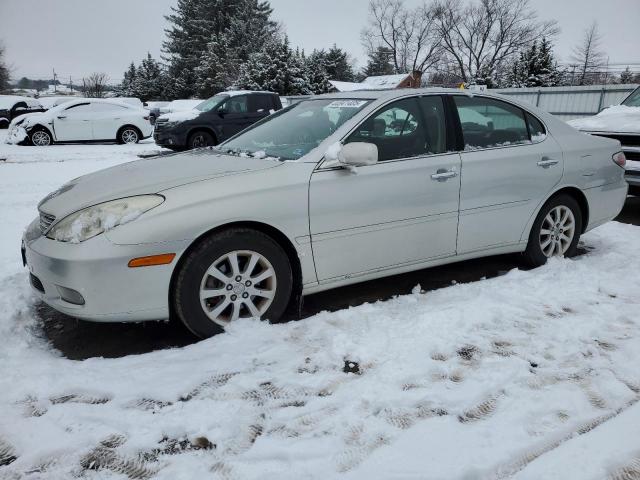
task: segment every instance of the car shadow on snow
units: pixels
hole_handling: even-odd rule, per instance
[[[102,324],[79,321],[59,313],[44,304],[40,303],[35,306],[35,314],[41,320],[46,338],[67,358],[77,360],[95,357],[114,358],[185,346],[199,341],[178,322],[149,322],[141,324]],[[323,311],[333,311],[410,293],[419,284],[426,292],[458,283],[466,283],[499,276],[515,268],[521,268],[520,255],[501,255],[456,263],[366,282],[312,295],[305,298],[301,318],[307,318]],[[640,225],[640,197],[629,197],[617,221]],[[297,316],[290,314],[286,321],[295,321]],[[583,248],[579,253],[586,253]]]

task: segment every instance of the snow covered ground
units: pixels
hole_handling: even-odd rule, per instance
[[[640,296],[640,228],[611,222],[584,237],[589,253],[574,260],[555,260],[535,271],[514,271],[497,278],[424,293],[418,286],[413,294],[281,325],[242,320],[221,336],[187,347],[116,359],[96,358],[79,362],[63,358],[45,340],[18,254],[22,229],[36,214],[37,200],[67,180],[91,171],[134,159],[136,153],[157,148],[150,144],[135,146],[69,146],[40,149],[0,145],[0,199],[1,211],[0,248],[0,478],[179,479],[209,478],[304,479],[308,478],[407,479],[635,479],[640,468]]]

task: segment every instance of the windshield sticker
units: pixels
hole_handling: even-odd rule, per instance
[[[368,103],[367,101],[351,100],[340,100],[332,102],[327,106],[330,108],[359,108]]]

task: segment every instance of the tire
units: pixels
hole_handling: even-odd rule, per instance
[[[258,231],[245,228],[234,228],[218,233],[212,234],[194,247],[182,261],[175,276],[171,293],[173,311],[189,330],[200,338],[207,338],[223,332],[225,326],[239,318],[259,318],[278,322],[288,306],[293,288],[293,273],[287,254],[272,238]],[[257,258],[252,269],[248,271],[255,254]],[[231,264],[234,254],[237,259],[236,268]],[[201,291],[205,293],[201,302]],[[264,296],[273,294],[271,299]]]
[[[201,130],[191,133],[188,140],[187,145],[189,149],[203,148],[218,145],[213,135],[208,132]]]
[[[544,265],[551,256],[557,256],[572,257],[576,255],[579,241],[582,231],[582,213],[579,205],[573,197],[565,194],[561,194],[550,199],[541,209],[533,224],[524,258],[527,265],[534,268]],[[569,230],[571,223],[571,214],[573,218],[573,227]],[[563,222],[566,214],[568,218]]]
[[[130,126],[126,126],[121,128],[118,132],[117,137],[117,142],[120,144],[137,144],[140,140],[142,136],[140,132],[136,127]]]
[[[46,128],[42,127],[36,127],[31,130],[28,136],[30,144],[34,146],[49,146],[53,144],[53,139],[50,132]]]

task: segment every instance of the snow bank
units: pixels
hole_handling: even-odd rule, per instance
[[[66,180],[113,162],[124,161],[125,156],[109,160],[0,164],[0,201],[6,210],[0,237],[0,420],[0,460],[7,459],[0,471],[1,478],[54,478],[154,478],[165,479],[218,478],[294,479],[306,478],[503,478],[516,473],[524,478],[544,478],[546,458],[565,479],[590,479],[600,472],[614,472],[633,460],[640,448],[637,432],[638,408],[627,409],[640,393],[640,323],[637,288],[640,266],[640,227],[610,223],[584,237],[589,253],[574,260],[553,260],[545,267],[527,272],[514,270],[500,277],[424,293],[418,286],[412,294],[276,326],[249,320],[236,323],[224,335],[187,347],[116,359],[67,360],[46,343],[17,250],[22,229],[35,215],[36,201]]]

